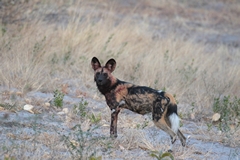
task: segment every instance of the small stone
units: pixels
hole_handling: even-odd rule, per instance
[[[62,112],[63,112],[67,114],[69,112],[68,109],[69,108],[63,108]]]
[[[50,107],[52,105],[48,102],[44,103],[45,107]]]
[[[221,116],[219,113],[215,113],[212,117],[212,121],[215,122],[219,120]]]
[[[121,145],[119,145],[119,146],[121,150],[125,150],[125,148]]]
[[[35,113],[31,110],[35,107],[31,106],[33,105],[28,104],[24,105],[23,109],[29,112],[34,114]]]
[[[24,110],[32,110],[34,107],[31,105],[28,104],[24,105]]]
[[[79,146],[79,143],[78,142],[74,140],[70,140],[71,144],[75,146],[75,147]]]
[[[195,113],[191,113],[190,116],[193,121],[195,118]]]
[[[62,115],[67,114],[65,112],[61,111],[56,113],[59,115]]]

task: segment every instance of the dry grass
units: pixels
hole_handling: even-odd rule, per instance
[[[2,35],[1,40],[1,70],[0,77],[2,86],[15,87],[24,92],[35,90],[52,91],[58,87],[64,79],[81,79],[83,85],[94,88],[93,75],[90,66],[90,61],[93,56],[99,57],[103,64],[110,58],[115,58],[117,62],[117,66],[116,70],[113,74],[119,78],[136,84],[149,86],[158,89],[164,89],[169,92],[176,95],[177,100],[181,103],[192,104],[192,102],[198,111],[204,111],[210,109],[213,98],[222,95],[233,95],[240,96],[239,82],[238,78],[240,74],[239,57],[239,50],[221,45],[214,47],[201,44],[197,44],[189,40],[172,35],[159,40],[153,40],[151,33],[144,29],[127,21],[115,27],[111,20],[92,25],[86,22],[80,26],[74,21],[65,28],[59,28],[55,29],[55,26],[46,26],[40,23],[34,24],[29,23],[20,27],[16,27],[12,32],[7,31],[11,26],[6,26],[7,32]]]
[[[212,111],[213,98],[228,95],[240,97],[240,54],[239,48],[228,46],[222,44],[212,45],[201,43],[196,43],[193,38],[188,39],[183,35],[172,33],[159,38],[154,38],[155,34],[149,31],[150,25],[144,20],[139,23],[132,20],[132,17],[123,19],[116,24],[116,21],[112,15],[118,9],[115,3],[110,4],[104,1],[99,6],[104,9],[108,8],[110,12],[103,12],[98,21],[93,22],[91,17],[98,17],[98,13],[92,12],[88,15],[83,12],[77,12],[75,7],[72,6],[67,9],[70,18],[68,25],[58,26],[39,21],[33,21],[16,24],[1,24],[0,43],[1,52],[0,53],[0,86],[10,89],[15,88],[25,94],[31,91],[53,92],[54,90],[59,89],[70,79],[78,79],[78,81],[68,84],[84,90],[81,92],[86,92],[88,97],[96,99],[99,97],[93,79],[93,72],[90,65],[91,58],[94,56],[98,57],[103,65],[110,58],[114,58],[117,62],[117,68],[113,74],[120,79],[141,85],[149,86],[159,90],[163,89],[175,95],[180,107],[179,112],[182,118],[189,118],[190,113],[194,113],[197,116],[208,116]],[[200,23],[207,25],[209,21],[215,20],[214,24],[231,22],[234,27],[239,25],[236,19],[237,12],[228,13],[225,9],[222,16],[214,13],[203,11],[199,8],[193,6],[189,12],[183,11],[189,4],[165,1],[160,5],[153,2],[144,2],[143,4],[158,8],[167,8],[160,13],[173,18],[174,22],[181,23],[183,26],[197,17],[189,15],[204,13],[196,20]],[[121,132],[130,136],[121,138],[121,142],[115,142],[114,147],[122,149],[123,154],[123,158],[128,154],[129,150],[133,150],[137,148],[142,148],[148,150],[165,150],[167,145],[160,146],[156,144],[149,142],[145,134],[135,129],[128,129],[135,128],[133,121],[119,127]],[[186,157],[194,158],[194,154],[196,150],[193,146],[184,150],[179,150],[173,155],[179,159]],[[200,128],[197,133],[201,132],[208,135],[218,135],[213,130],[209,133]],[[149,8],[143,10],[146,19],[152,15],[148,13]],[[139,11],[136,8],[130,9],[129,14],[133,15]],[[53,3],[43,2],[43,6],[57,4]],[[234,6],[231,2],[231,8],[237,10],[239,5]],[[210,29],[205,32],[219,32],[218,30]],[[127,118],[123,116],[120,121],[127,121]],[[102,115],[103,118],[110,114],[106,110],[106,115]],[[127,130],[121,130],[123,127],[129,127]],[[109,121],[109,119],[105,118],[101,121]],[[52,143],[47,139],[45,139],[46,143]],[[84,15],[85,19],[81,20],[82,14]],[[205,31],[203,27],[197,30]],[[213,136],[205,140],[212,140]],[[135,134],[141,134],[136,138]],[[46,138],[48,137],[44,135],[39,135]],[[94,3],[89,1],[88,5]],[[64,2],[59,3],[60,7]],[[111,153],[113,158],[115,153]],[[184,132],[188,133],[188,129]],[[213,141],[220,141],[216,139]]]

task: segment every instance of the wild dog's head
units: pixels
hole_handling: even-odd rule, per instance
[[[99,86],[105,87],[109,87],[114,83],[114,79],[112,75],[111,74],[114,70],[116,66],[116,61],[113,59],[108,60],[106,64],[104,65],[106,66],[101,66],[100,62],[99,61],[96,57],[93,57],[91,61],[91,63],[92,67],[95,72],[95,74],[94,79],[98,87]]]

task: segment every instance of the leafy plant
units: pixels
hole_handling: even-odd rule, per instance
[[[169,159],[174,160],[174,158],[172,154],[168,152],[164,152],[164,154],[161,150],[160,152],[156,151],[152,151],[150,154],[150,156],[156,158],[158,160],[162,160],[171,158]]]
[[[74,110],[75,114],[76,114],[82,117],[83,118],[87,116],[87,113],[86,108],[88,104],[88,102],[82,98],[78,105],[74,105]]]
[[[1,33],[2,31],[2,36],[4,36],[7,31],[6,27],[1,25],[0,24]]]
[[[74,159],[89,160],[89,159],[94,160],[101,160],[102,158],[102,156],[97,156],[97,151],[103,147],[106,150],[110,148],[112,148],[111,142],[108,140],[110,139],[103,136],[94,136],[97,135],[93,133],[97,128],[98,130],[99,125],[90,125],[90,127],[86,130],[83,129],[81,125],[82,124],[77,124],[72,128],[72,132],[67,135],[63,135],[62,138],[64,139],[62,139],[71,155],[73,160]],[[102,147],[97,147],[97,146],[101,146]]]
[[[210,131],[212,127],[212,123],[207,123],[208,131]]]
[[[69,134],[71,135],[63,135],[63,140],[65,143],[68,149],[71,154],[73,159],[88,159],[88,157],[95,157],[96,153],[96,148],[94,147],[97,142],[100,139],[93,137],[93,136],[92,132],[98,127],[92,127],[85,131],[82,130],[81,124],[78,124],[72,128],[73,130],[74,131]]]
[[[100,122],[101,118],[101,116],[99,113],[96,117],[96,115],[92,113],[93,114],[88,115],[89,120],[90,118],[91,123],[92,123],[96,124]]]
[[[94,157],[96,156],[92,156],[88,158],[90,159],[88,160],[102,160],[102,156]]]
[[[149,122],[150,121],[146,120],[141,124],[137,124],[136,128],[139,129],[143,129],[148,126]]]
[[[221,121],[219,124],[219,129],[222,131],[226,131],[230,130],[230,125],[232,124],[236,124],[234,125],[239,126],[240,120],[240,99],[236,97],[232,98],[229,96],[225,96],[221,99],[219,98],[215,98],[214,100],[213,107],[213,111],[220,114],[221,116]]]
[[[64,94],[58,90],[55,90],[54,93],[54,99],[53,103],[54,101],[54,106],[56,106],[58,108],[62,108],[63,104],[63,102]]]
[[[0,106],[7,110],[11,110],[15,108],[16,108],[16,103],[15,103],[12,105],[8,103],[2,104],[0,102]]]

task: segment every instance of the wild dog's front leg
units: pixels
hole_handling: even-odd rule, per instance
[[[119,102],[117,107],[115,108],[117,109],[111,109],[111,118],[110,133],[110,137],[114,138],[115,137],[116,139],[117,135],[117,125],[118,115],[120,111],[120,107],[124,105],[125,105],[125,100],[124,102],[123,100]]]
[[[115,111],[115,109],[112,109],[111,118],[110,133],[110,137],[114,138],[115,137],[116,139],[117,135],[117,125],[118,115],[120,111],[120,110],[118,107]]]

